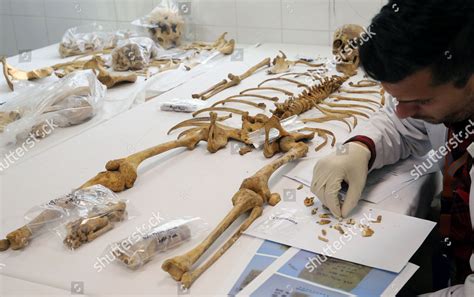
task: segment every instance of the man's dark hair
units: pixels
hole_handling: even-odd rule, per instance
[[[454,81],[455,87],[464,87],[474,71],[474,0],[390,0],[373,19],[370,27],[371,37],[367,42],[361,41],[360,56],[362,67],[370,77],[384,82],[393,83],[398,82],[420,70],[428,67],[432,73],[434,86]]]

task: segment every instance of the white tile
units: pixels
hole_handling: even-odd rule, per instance
[[[279,29],[254,28],[248,28],[238,27],[237,42],[240,43],[254,44],[259,43],[282,43],[281,30]]]
[[[342,1],[338,0],[336,1],[331,1],[331,6],[335,5],[334,9],[330,9],[336,13],[331,19],[331,29],[333,30],[345,24],[358,24],[362,26],[367,27],[371,23],[371,19],[379,12],[381,8],[381,4],[379,1],[369,0],[348,0]]]
[[[329,0],[282,0],[281,4],[282,14],[282,28],[285,29],[310,30],[329,30]]]
[[[18,49],[21,50],[31,49],[35,49],[46,46],[49,44],[46,26],[45,17],[16,16],[15,16],[13,19],[14,23],[14,31],[16,36]]]
[[[14,15],[18,15],[39,16],[44,16],[45,12],[44,7],[44,1],[42,0],[11,0],[10,2],[11,10],[11,14]]]
[[[7,15],[11,14],[11,9],[10,0],[0,0],[0,15]]]
[[[152,0],[115,0],[115,5],[117,17],[117,21],[132,21],[143,16],[147,15],[153,9],[153,5]]]
[[[81,21],[79,20],[60,18],[46,18],[46,23],[48,34],[49,42],[50,44],[60,42],[66,30],[72,27],[76,27],[81,25]]]
[[[117,29],[120,30],[132,29],[136,30],[138,28],[130,23],[131,22],[125,21],[118,21],[117,24]]]
[[[103,20],[110,21],[116,21],[116,15],[115,4],[114,0],[78,0],[80,11],[81,9],[81,14],[83,19]]]
[[[45,9],[45,13],[46,17],[54,17],[69,18],[80,19],[82,12],[80,3],[76,0],[44,0]]]
[[[194,22],[199,25],[222,26],[236,26],[236,4],[234,0],[196,0],[196,5],[193,5],[194,13],[193,14]]]
[[[245,27],[268,28],[280,29],[282,24],[281,15],[281,5],[279,5],[279,1],[273,0],[236,0],[237,21],[238,27]]]
[[[117,22],[111,21],[106,21],[88,20],[83,20],[85,19],[81,20],[81,25],[83,26],[90,25],[93,23],[94,23],[101,26],[104,31],[113,31],[117,30]]]
[[[0,56],[12,56],[18,53],[15,36],[13,24],[13,20],[11,16],[2,15],[0,18]]]
[[[320,31],[298,30],[282,30],[282,43],[298,44],[319,45],[326,46],[330,46],[330,31]]]
[[[235,27],[217,26],[205,26],[197,25],[196,28],[196,39],[200,41],[211,42],[216,40],[222,33],[227,32],[226,39],[237,39],[237,30]]]

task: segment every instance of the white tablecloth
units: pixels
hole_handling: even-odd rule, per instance
[[[99,274],[93,266],[108,244],[125,237],[148,220],[154,211],[164,217],[196,216],[203,218],[211,228],[215,226],[232,207],[231,198],[238,189],[243,179],[251,175],[270,161],[259,150],[240,157],[230,146],[214,154],[209,154],[203,142],[194,151],[176,150],[147,161],[139,168],[139,177],[133,189],[120,193],[139,214],[132,220],[118,226],[92,243],[85,245],[74,252],[66,251],[58,237],[47,234],[34,239],[31,245],[23,251],[10,251],[0,254],[0,261],[6,265],[1,274],[69,291],[72,281],[83,281],[85,294],[116,296],[120,294],[133,296],[152,295],[177,295],[178,285],[160,267],[163,257],[158,257],[142,269],[132,272],[118,265],[109,265]],[[134,152],[175,138],[176,134],[166,136],[166,131],[173,125],[191,116],[159,111],[160,101],[183,96],[202,90],[226,77],[229,72],[239,74],[265,57],[274,57],[281,48],[290,57],[297,55],[330,55],[330,49],[325,47],[290,45],[264,45],[257,48],[246,48],[243,62],[229,61],[218,66],[212,71],[197,77],[149,102],[140,105],[43,151],[40,155],[25,160],[9,170],[0,180],[1,200],[1,219],[0,234],[5,234],[23,224],[22,215],[31,207],[57,197],[80,185],[101,170],[108,160],[122,157]],[[208,295],[223,296],[227,293],[262,241],[244,236],[192,286],[190,293],[194,295]],[[435,191],[434,176],[429,176],[403,190],[398,199],[388,199],[375,207],[413,215],[419,212],[417,205],[428,203]],[[294,162],[275,173],[270,182],[271,191],[282,193],[284,189],[294,189],[299,184],[282,176],[298,165]],[[232,89],[227,90],[209,100],[209,104],[257,84],[266,74],[262,72]],[[301,162],[311,162],[316,155],[313,144],[307,158]],[[174,251],[173,256],[187,250],[193,245],[186,245]],[[309,194],[309,189],[305,188],[299,195]]]

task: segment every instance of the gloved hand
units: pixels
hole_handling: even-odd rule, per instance
[[[365,186],[368,173],[368,166],[371,156],[371,152],[364,144],[357,142],[350,142],[342,146],[343,150],[339,150],[323,158],[315,165],[313,173],[313,179],[311,185],[311,190],[332,213],[337,217],[347,217],[359,201],[361,194]],[[340,201],[338,195],[343,181],[345,181],[349,186],[345,200],[341,208]]]

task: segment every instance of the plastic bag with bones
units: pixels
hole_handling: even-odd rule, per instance
[[[358,46],[360,43],[360,39],[365,32],[364,28],[358,25],[352,24],[346,24],[336,30],[333,36],[333,54],[336,58],[336,71],[352,76],[356,74],[360,63]]]
[[[118,41],[135,36],[136,36],[136,33],[128,30],[121,30],[112,32],[108,32],[104,30],[103,26],[95,23],[70,28],[65,32],[59,45],[59,53],[62,58],[78,55],[90,53],[97,51],[105,50],[114,48]]]
[[[11,100],[0,107],[0,148],[5,147],[21,142],[31,136],[30,132],[37,138],[45,137],[51,133],[54,126],[59,127],[66,127],[80,124],[90,119],[98,113],[101,109],[106,92],[105,86],[99,82],[94,73],[89,70],[80,71],[74,72],[59,80],[23,89]]]
[[[131,23],[133,24],[147,29],[152,39],[159,44],[165,49],[169,49],[180,45],[184,35],[185,35],[185,19],[180,14],[177,4],[172,0],[163,0],[161,4],[153,9],[149,14],[142,18],[134,21]]]
[[[112,66],[115,71],[141,70],[147,67],[152,59],[158,57],[159,53],[159,49],[151,39],[147,37],[135,37],[119,42],[116,48],[112,52]]]

